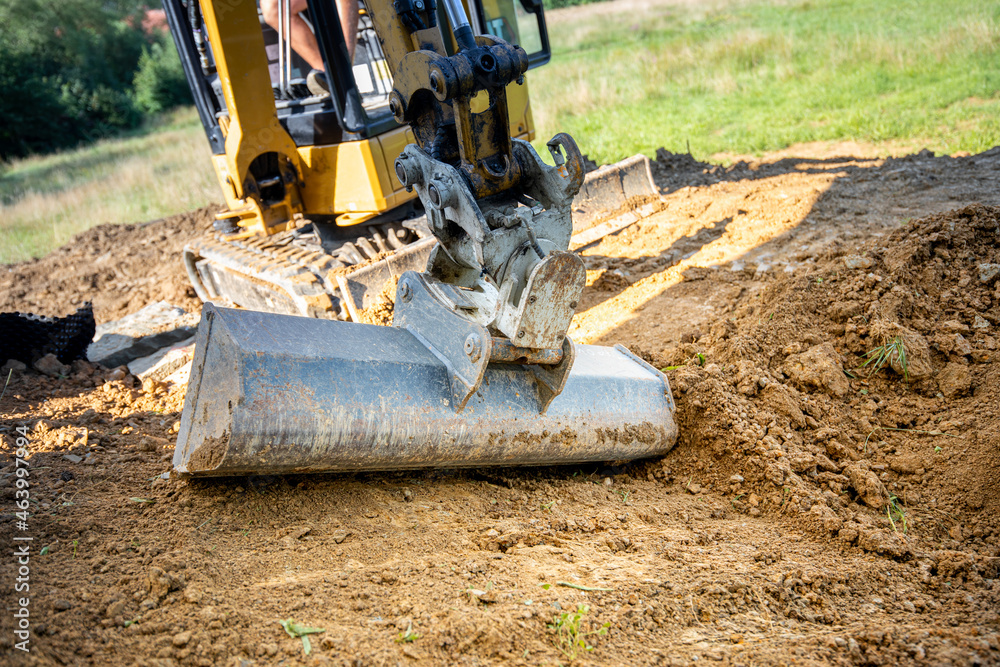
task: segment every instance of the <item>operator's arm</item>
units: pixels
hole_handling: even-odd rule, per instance
[[[290,36],[292,48],[314,69],[325,72],[325,67],[315,35],[299,14],[308,9],[308,0],[289,0],[291,18],[290,25]],[[357,31],[359,20],[358,0],[337,0],[337,8],[350,59],[353,60],[357,39]],[[260,5],[264,19],[273,29],[278,30],[279,3],[283,0],[261,0]]]

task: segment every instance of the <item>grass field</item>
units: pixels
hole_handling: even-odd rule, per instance
[[[25,159],[5,166],[0,174],[0,263],[10,263],[40,256],[69,241],[74,234],[105,222],[131,222],[144,221],[195,208],[220,199],[219,187],[211,167],[209,148],[194,108],[177,111],[163,118],[160,124],[124,138],[110,139],[73,151]]]
[[[801,142],[850,140],[947,152],[984,150],[1000,143],[1000,4],[970,1],[905,0],[892,3],[872,3],[859,0],[738,0],[620,0],[548,12],[547,17],[554,50],[552,62],[529,76],[539,149],[555,132],[566,131],[598,162],[609,162],[637,152],[652,154],[659,145],[705,159],[719,153],[758,154]],[[80,150],[16,162],[0,170],[0,262],[9,263],[44,254],[95,223],[143,221],[187,210],[221,198],[208,158],[209,151],[195,113],[187,109],[169,116],[159,127],[119,140],[108,140]]]
[[[850,140],[878,143],[891,142],[948,152],[985,150],[1000,143],[1000,4],[969,0],[907,0],[878,4],[863,0],[803,0],[759,2],[656,0],[645,2],[625,1],[550,12],[549,29],[553,43],[553,64],[532,76],[533,109],[542,138],[563,130],[576,137],[582,149],[599,162],[609,162],[640,151],[649,154],[660,146],[704,158],[720,152],[758,154],[800,142]]]

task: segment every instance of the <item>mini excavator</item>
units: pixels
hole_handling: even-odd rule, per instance
[[[559,133],[546,144],[551,164],[535,152],[524,74],[550,59],[541,0],[367,0],[358,9],[357,47],[347,44],[335,0],[310,0],[305,11],[293,16],[291,0],[277,0],[277,28],[270,26],[252,0],[163,0],[209,142],[228,206],[217,218],[214,231],[185,248],[184,264],[204,306],[174,460],[179,475],[211,476],[498,465],[531,465],[633,459],[664,454],[678,438],[667,377],[626,349],[575,344],[566,334],[585,284],[585,265],[570,249],[580,219],[601,220],[589,211],[653,192],[647,163],[628,162],[585,177],[584,158],[571,136]],[[307,66],[295,49],[292,18],[306,22],[324,61],[325,91],[302,85]],[[361,324],[357,313],[387,280],[396,280],[392,326]]]

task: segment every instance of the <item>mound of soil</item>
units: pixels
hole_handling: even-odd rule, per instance
[[[210,206],[195,211],[141,224],[105,224],[81,233],[60,249],[42,258],[8,266],[0,278],[0,312],[24,312],[51,317],[68,315],[88,301],[93,301],[95,317],[98,323],[116,320],[155,301],[164,300],[192,312],[200,312],[200,302],[189,282],[182,261],[182,248],[192,238],[211,228],[218,206]]]
[[[15,536],[31,536],[31,654],[15,651],[12,614],[0,615],[0,647],[19,664],[163,665],[550,664],[570,662],[573,631],[594,648],[577,652],[573,664],[995,664],[1000,662],[998,478],[998,320],[996,172],[1000,151],[966,158],[919,155],[897,160],[783,158],[724,170],[661,154],[660,163],[673,162],[664,210],[585,251],[589,282],[572,333],[579,342],[624,343],[667,370],[677,403],[681,442],[662,460],[559,468],[466,470],[188,481],[161,477],[168,471],[185,391],[77,361],[66,379],[14,373],[0,404],[0,503],[11,508],[17,498],[16,427],[26,428],[29,439],[31,511],[22,529],[13,510],[0,514],[0,551],[13,553]],[[165,296],[163,285],[187,286],[178,259],[181,239],[157,225],[102,230],[117,242],[91,241],[91,253],[68,248],[13,270],[33,283],[4,279],[5,308],[55,314],[92,298],[105,320]],[[148,255],[119,277],[95,249],[115,246]],[[310,653],[279,624],[288,618],[313,629]],[[0,590],[14,590],[16,572],[0,563]],[[187,229],[192,233],[211,217],[204,211]],[[119,295],[105,287],[129,283],[133,291]]]
[[[684,396],[680,413],[682,462],[673,474],[691,475],[702,484],[732,496],[735,509],[753,514],[770,511],[800,516],[818,531],[863,548],[900,557],[940,547],[996,556],[1000,532],[1000,415],[1000,366],[994,328],[1000,321],[1000,248],[1000,207],[972,206],[907,224],[858,254],[827,256],[804,275],[777,276],[704,335],[653,359],[662,366],[682,365],[670,373],[675,392]]]

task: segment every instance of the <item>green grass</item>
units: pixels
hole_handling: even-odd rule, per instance
[[[140,222],[193,209],[222,198],[212,169],[208,145],[195,110],[191,108],[168,115],[157,125],[121,138],[104,140],[80,149],[20,160],[0,167],[0,263],[13,263],[42,255],[69,241],[73,235],[102,223]]]
[[[648,0],[621,0],[551,11],[547,15],[554,53],[551,63],[529,75],[538,149],[544,154],[544,141],[562,130],[574,136],[584,152],[599,162],[611,162],[640,151],[651,156],[660,145],[704,159],[719,154],[760,154],[802,142],[851,140],[904,149],[927,147],[939,152],[984,151],[1000,142],[1000,4],[969,0],[872,3],[859,0]],[[82,149],[0,165],[0,264],[19,261],[51,251],[81,231],[103,222],[134,222],[158,218],[221,200],[204,136],[193,108],[167,116],[160,126],[116,140],[106,140]]]
[[[548,16],[553,45],[553,63],[531,75],[532,102],[540,143],[558,131],[567,131],[597,162],[609,162],[637,152],[651,154],[660,146],[704,158],[721,152],[759,154],[801,142],[850,140],[927,147],[937,151],[983,151],[1000,142],[1000,4],[966,0],[945,3],[928,0],[876,3],[859,0],[688,3],[662,0],[648,3],[628,3],[628,12],[610,13],[620,2],[550,12]]]

